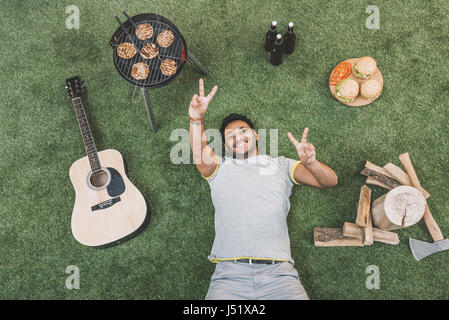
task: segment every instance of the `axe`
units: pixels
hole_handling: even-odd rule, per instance
[[[415,259],[418,261],[432,254],[443,251],[449,250],[449,239],[445,239],[438,225],[433,217],[427,204],[426,204],[423,218],[430,234],[434,241],[433,243],[430,243],[410,238],[409,241],[411,251]],[[406,171],[409,176],[413,186],[422,192],[421,186],[415,171],[412,164],[408,152],[403,154],[399,155],[399,159],[403,165]]]

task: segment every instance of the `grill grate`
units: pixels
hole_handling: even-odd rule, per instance
[[[114,65],[121,76],[130,82],[140,87],[146,88],[150,88],[160,87],[172,81],[181,71],[186,60],[186,54],[187,50],[185,41],[175,26],[167,19],[159,15],[153,14],[140,14],[127,20],[123,25],[129,36],[119,27],[115,33],[110,43],[113,49]],[[128,42],[133,43],[137,50],[136,54],[132,58],[128,59],[121,58],[117,53],[116,47],[124,42]],[[133,65],[142,61],[148,66],[150,70],[147,78],[139,80],[134,78],[131,73]],[[153,34],[151,38],[144,40],[140,40],[136,35],[135,30],[138,24],[149,23],[153,29]],[[153,42],[159,50],[159,54],[154,59],[145,59],[140,55],[140,51],[145,45]],[[157,37],[159,33],[166,30],[170,30],[174,36],[173,42],[168,48],[161,47],[157,42]],[[177,66],[177,70],[175,74],[168,76],[164,75],[160,69],[161,64],[164,59],[170,59],[176,62]]]

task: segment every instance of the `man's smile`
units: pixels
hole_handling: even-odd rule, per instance
[[[240,139],[234,143],[233,147],[236,149],[248,143],[248,139],[246,138],[242,138],[244,139]]]

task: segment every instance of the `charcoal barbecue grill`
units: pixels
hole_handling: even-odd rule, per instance
[[[136,86],[140,87],[146,105],[150,123],[153,132],[157,132],[157,127],[152,110],[148,93],[145,89],[162,87],[175,79],[182,70],[189,57],[201,70],[207,76],[207,71],[191,53],[187,51],[187,46],[185,41],[180,32],[172,22],[163,16],[151,13],[139,14],[130,18],[125,11],[122,11],[127,19],[123,24],[116,14],[115,18],[120,25],[113,35],[109,43],[113,50],[113,55],[114,65],[119,74],[125,79]],[[131,59],[125,59],[119,56],[116,49],[122,42],[127,42],[132,43],[137,50],[136,54]],[[132,67],[138,62],[144,62],[149,68],[149,74],[145,79],[137,80],[132,75]],[[136,36],[136,27],[142,23],[147,23],[151,25],[153,29],[153,36],[143,41]],[[145,59],[140,55],[140,51],[145,45],[151,43],[155,44],[160,53],[152,59]],[[166,48],[159,45],[156,39],[159,33],[168,30],[173,33],[174,37],[172,44]],[[176,62],[177,68],[174,74],[167,76],[162,73],[160,67],[163,60],[168,59]]]

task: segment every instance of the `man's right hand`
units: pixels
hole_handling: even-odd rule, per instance
[[[198,120],[199,121],[203,119],[209,103],[215,94],[219,86],[214,86],[210,93],[206,97],[204,94],[204,83],[202,77],[199,80],[199,94],[194,94],[190,102],[189,109],[189,117],[194,120]]]

